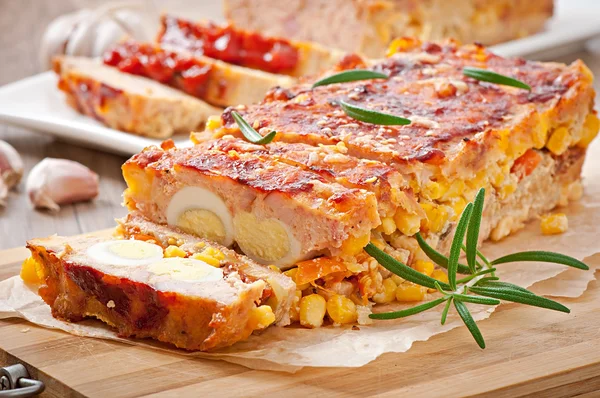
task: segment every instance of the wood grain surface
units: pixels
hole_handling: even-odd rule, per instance
[[[241,366],[224,362],[189,358],[181,355],[109,341],[74,336],[63,332],[41,328],[19,319],[0,320],[0,364],[21,363],[27,366],[32,377],[42,380],[47,385],[46,396],[95,397],[158,397],[285,396],[426,397],[482,396],[507,397],[529,396],[550,397],[595,396],[600,390],[600,284],[595,280],[581,298],[573,299],[558,299],[572,310],[571,315],[514,304],[500,306],[490,319],[478,323],[488,343],[485,350],[478,349],[465,327],[417,343],[406,353],[385,355],[361,368],[306,368],[294,374],[251,370]],[[28,253],[24,247],[0,252],[0,280],[17,274],[21,263]]]

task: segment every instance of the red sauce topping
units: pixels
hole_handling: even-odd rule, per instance
[[[258,33],[241,30],[229,25],[220,26],[213,23],[197,23],[169,16],[162,16],[162,29],[158,37],[158,42],[175,46],[200,54],[234,64],[274,73],[284,73],[293,70],[299,62],[299,51],[286,39],[264,37]]]
[[[150,78],[159,82],[181,90],[195,97],[204,98],[206,91],[206,82],[210,76],[212,67],[192,57],[161,49],[148,44],[143,44],[132,42],[126,42],[115,45],[104,54],[104,63],[115,67],[124,72]]]

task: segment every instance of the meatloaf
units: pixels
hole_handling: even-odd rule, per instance
[[[531,35],[543,29],[545,23],[553,14],[553,0],[524,1],[520,0],[310,0],[300,2],[292,0],[225,0],[225,16],[233,23],[242,28],[259,31],[265,34],[317,42],[327,46],[353,52],[359,52],[371,57],[378,58],[383,56],[386,48],[392,39],[399,36],[412,36],[423,40],[438,41],[451,37],[467,43],[478,42],[490,45]]]
[[[290,298],[294,290],[294,283],[287,277],[256,264],[212,243],[197,239],[185,240],[188,236],[171,232],[167,234],[138,216],[131,215],[120,223],[123,236],[134,239],[106,239],[95,237],[68,238],[56,236],[44,239],[35,239],[27,242],[32,256],[24,263],[22,275],[25,280],[39,283],[39,294],[51,307],[53,316],[74,322],[90,317],[97,318],[114,327],[122,337],[152,338],[189,350],[213,350],[245,339],[254,331],[263,329],[276,322],[282,325],[289,323]]]

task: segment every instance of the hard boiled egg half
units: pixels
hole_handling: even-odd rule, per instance
[[[110,240],[95,244],[87,249],[87,255],[97,262],[107,265],[124,266],[132,266],[148,264],[163,258],[163,250],[161,246],[143,241],[135,240]]]
[[[180,190],[172,197],[167,209],[166,214],[168,224],[176,226],[187,232],[203,238],[211,240],[226,246],[230,246],[234,240],[234,231],[231,213],[229,211],[223,200],[216,194],[204,188],[198,187],[185,187]]]

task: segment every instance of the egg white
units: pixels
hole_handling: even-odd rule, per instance
[[[171,199],[166,212],[167,224],[177,226],[179,217],[185,212],[189,210],[200,209],[209,211],[216,215],[220,220],[225,230],[225,236],[222,242],[218,242],[226,246],[233,245],[234,237],[232,216],[224,202],[219,196],[204,188],[198,187],[184,187],[175,194]]]
[[[110,240],[95,244],[87,249],[87,255],[97,262],[107,265],[124,266],[135,266],[148,264],[159,260],[163,258],[163,250],[160,246],[143,241],[133,240]]]
[[[200,260],[189,258],[172,257],[174,258],[165,258],[149,265],[147,270],[158,276],[167,276],[171,279],[188,282],[213,282],[223,279],[224,274],[222,269],[210,265]]]

